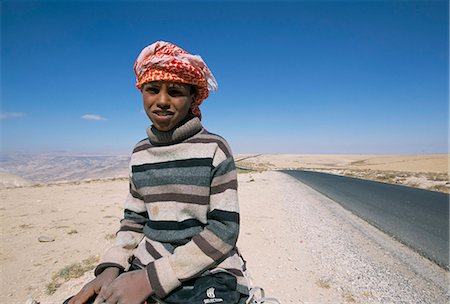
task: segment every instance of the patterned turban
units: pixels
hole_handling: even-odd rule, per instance
[[[140,91],[145,83],[153,81],[167,81],[191,84],[196,86],[196,92],[192,112],[193,114],[201,119],[201,114],[199,106],[208,96],[210,91],[216,91],[218,85],[213,75],[201,57],[197,55],[192,55],[179,47],[170,43],[162,41],[158,41],[150,45],[143,49],[136,60],[134,67],[137,82],[136,86]]]

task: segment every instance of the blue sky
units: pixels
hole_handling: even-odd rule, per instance
[[[52,151],[129,153],[136,142],[146,136],[145,130],[150,122],[143,112],[140,93],[134,86],[135,78],[132,68],[135,60],[142,48],[157,40],[169,41],[204,59],[218,80],[219,89],[201,105],[204,126],[210,131],[226,137],[235,153],[320,153],[391,154],[448,153],[448,51],[448,1],[291,1],[287,2],[253,1],[222,2],[216,1],[182,2],[126,1],[1,1],[1,125],[2,151],[39,152]]]

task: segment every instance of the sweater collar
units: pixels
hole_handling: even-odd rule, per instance
[[[169,131],[160,131],[152,125],[147,128],[147,134],[151,144],[159,146],[169,145],[181,142],[199,132],[202,128],[202,126],[199,117],[195,117],[189,120],[188,120],[179,126]]]

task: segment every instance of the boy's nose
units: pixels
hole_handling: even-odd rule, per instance
[[[159,97],[157,101],[157,105],[160,107],[169,107],[170,105],[170,101],[169,103],[170,97],[167,93],[163,92],[160,92]]]

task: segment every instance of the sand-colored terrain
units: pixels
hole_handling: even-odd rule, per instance
[[[316,154],[312,155],[302,154],[242,154],[236,155],[237,165],[242,168],[248,168],[260,171],[268,170],[299,169],[319,171],[395,184],[403,185],[436,191],[450,193],[449,170],[449,154],[417,155],[350,155]],[[6,188],[34,184],[51,183],[117,177],[126,177],[128,170],[128,156],[120,155],[114,156],[73,154],[59,155],[48,154],[38,155],[19,154],[17,155],[9,155],[0,164],[0,188]]]
[[[238,165],[258,170],[239,174],[239,194],[241,210],[241,232],[238,245],[246,259],[255,284],[264,288],[269,296],[275,296],[283,303],[448,303],[448,273],[392,239],[306,186],[281,173],[266,170],[283,168],[338,169],[359,168],[397,172],[423,172],[448,174],[448,156],[410,157],[397,158],[386,156],[369,157],[365,156],[246,155],[236,157]],[[128,189],[127,178],[110,179],[16,187],[0,189],[1,244],[0,248],[1,282],[0,303],[60,303],[68,296],[74,293],[93,277],[92,270],[101,255],[112,242],[122,214],[122,205]]]
[[[338,155],[326,154],[322,155],[278,154],[250,154],[236,156],[238,166],[258,170],[272,170],[295,169],[319,171],[371,180],[420,188],[435,191],[450,193],[449,168],[449,154],[415,155]]]

